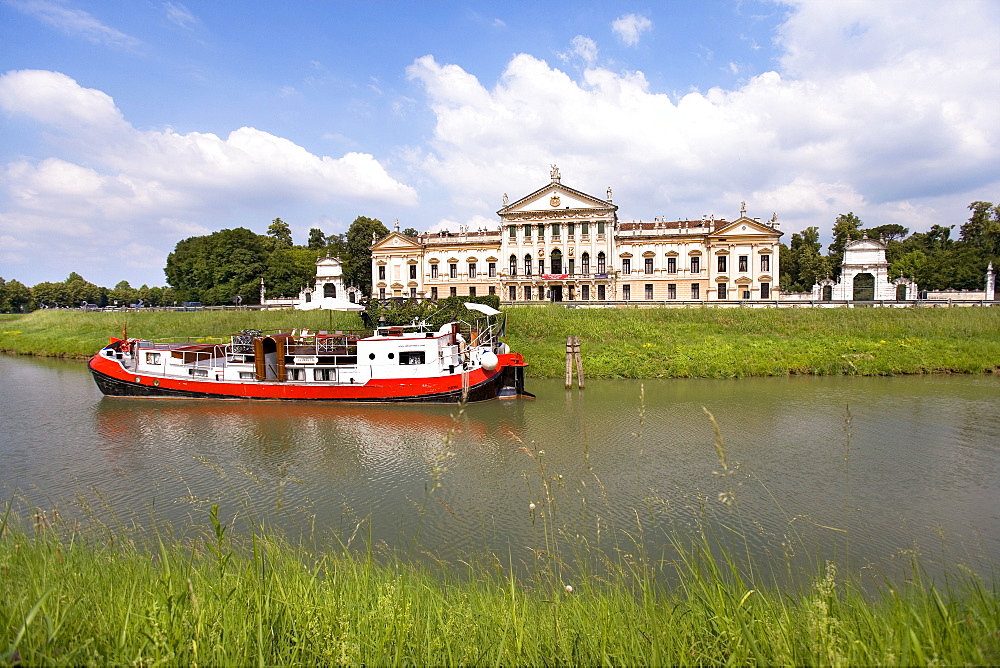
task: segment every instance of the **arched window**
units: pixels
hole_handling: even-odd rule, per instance
[[[532,273],[532,257],[529,253],[524,256],[524,268],[525,272],[524,272],[526,276],[530,276]]]
[[[336,298],[336,285],[333,283],[325,283],[324,286],[324,297]]]
[[[590,271],[590,257],[588,252],[583,252],[581,259],[581,267],[583,275],[589,275]]]
[[[606,273],[606,258],[604,252],[599,252],[597,259],[597,273]]]
[[[509,259],[509,272],[510,276],[517,276],[517,260],[516,255],[512,254]]]
[[[559,249],[555,249],[551,252],[550,259],[550,272],[554,274],[562,274],[562,254]]]

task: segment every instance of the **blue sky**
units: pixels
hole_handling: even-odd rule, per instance
[[[165,257],[181,239],[239,225],[263,232],[275,216],[290,222],[296,242],[304,242],[310,227],[341,233],[360,214],[418,229],[494,225],[504,192],[515,199],[547,183],[549,164],[559,164],[565,184],[600,195],[611,185],[622,220],[736,215],[743,199],[750,215],[768,218],[776,211],[786,236],[813,224],[827,234],[836,215],[853,210],[869,225],[900,223],[914,231],[964,222],[971,200],[1000,201],[1000,41],[1000,3],[880,2],[209,2],[0,0],[0,274],[31,285],[77,272],[93,282],[162,285]]]

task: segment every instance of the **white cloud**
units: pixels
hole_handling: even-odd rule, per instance
[[[126,121],[110,97],[101,91],[84,88],[65,75],[43,71],[14,71],[0,76],[0,108],[15,118],[25,118],[45,126],[60,155],[34,160],[24,157],[0,168],[0,192],[4,210],[0,216],[0,234],[13,236],[32,247],[43,248],[48,235],[77,238],[76,252],[91,248],[92,258],[105,255],[100,246],[111,230],[117,245],[159,249],[141,253],[143,267],[173,247],[180,233],[200,235],[223,226],[241,212],[253,211],[264,222],[276,212],[306,205],[327,206],[347,204],[410,207],[417,203],[416,190],[390,176],[383,165],[370,154],[352,151],[338,158],[316,155],[286,139],[249,127],[238,128],[224,138],[211,134],[193,132],[182,134],[169,130],[137,130]]]
[[[180,27],[187,30],[191,30],[201,23],[183,4],[178,3],[166,2],[164,6],[168,20]]]
[[[68,8],[62,3],[46,0],[16,0],[9,4],[24,13],[35,17],[44,23],[72,37],[79,37],[96,44],[100,44],[126,50],[133,50],[140,46],[139,40],[104,24],[86,11]]]
[[[567,62],[574,58],[581,60],[585,65],[590,66],[596,62],[598,53],[598,48],[595,41],[588,37],[581,35],[576,35],[571,42],[571,48],[566,52],[558,54],[561,60]]]
[[[893,3],[823,3],[797,5],[779,32],[783,70],[763,73],[730,90],[695,91],[676,100],[651,88],[642,72],[616,72],[595,66],[585,70],[577,80],[532,55],[517,54],[491,89],[457,65],[437,63],[431,55],[415,60],[407,73],[423,85],[438,122],[429,149],[416,157],[418,168],[451,191],[454,205],[492,211],[502,189],[517,197],[544,184],[550,162],[562,167],[563,182],[597,194],[612,184],[624,217],[734,215],[745,198],[753,215],[764,217],[777,210],[788,231],[814,224],[827,231],[836,215],[852,209],[871,224],[908,215],[921,216],[907,227],[918,230],[936,214],[951,224],[975,194],[1000,188],[1000,165],[995,158],[1000,142],[1000,56],[993,40],[1000,23],[996,5],[963,3],[952,15],[949,7]],[[836,38],[822,38],[824,25],[835,26]],[[852,43],[861,53],[842,53]]]
[[[635,46],[639,41],[641,34],[652,29],[652,22],[644,16],[635,14],[628,14],[615,19],[612,24],[612,30],[626,46]]]

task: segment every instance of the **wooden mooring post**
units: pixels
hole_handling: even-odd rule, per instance
[[[565,385],[566,389],[572,388],[572,375],[574,358],[576,366],[578,387],[582,390],[585,386],[584,374],[578,336],[572,335],[567,338],[566,349],[566,376]]]

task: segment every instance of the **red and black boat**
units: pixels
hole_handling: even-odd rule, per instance
[[[378,327],[372,333],[296,330],[268,333],[247,329],[224,340],[201,339],[173,342],[115,338],[90,360],[89,367],[100,390],[108,396],[363,402],[374,403],[407,402],[457,403],[509,398],[534,398],[524,387],[525,360],[500,340],[505,330],[505,314],[486,305],[468,303],[475,314],[469,321],[452,321],[434,330],[424,322],[405,327],[394,326]]]

